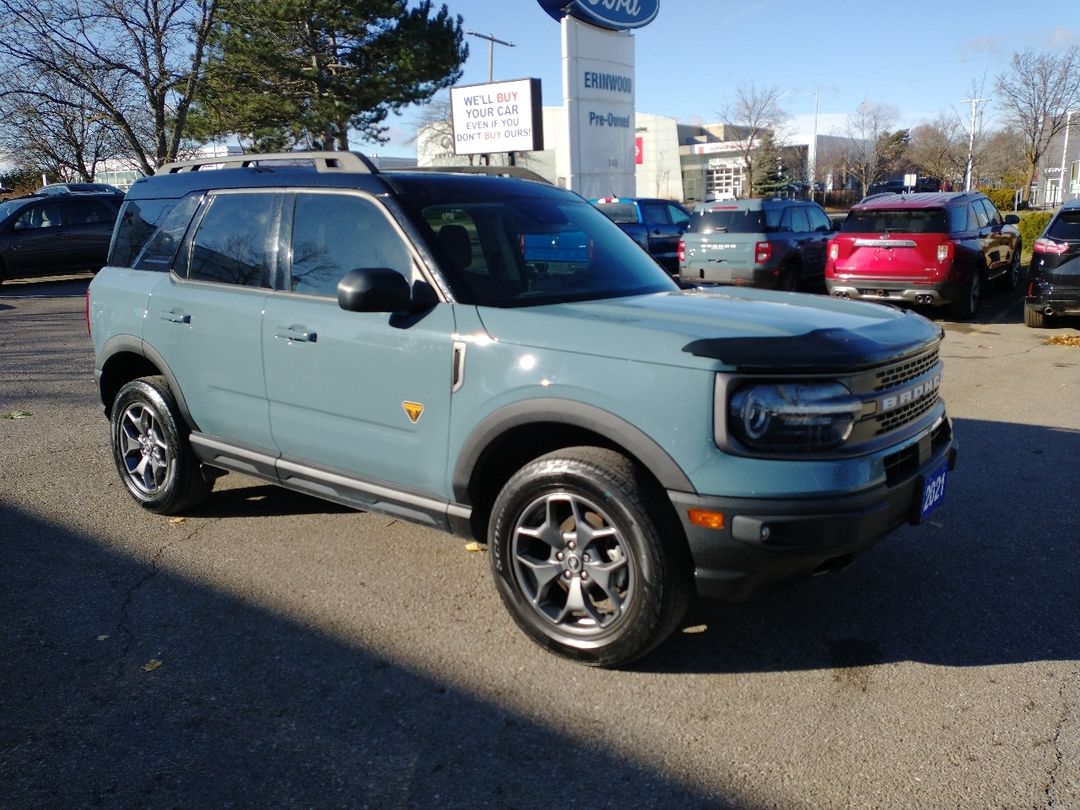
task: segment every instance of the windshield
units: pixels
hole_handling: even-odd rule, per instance
[[[1080,241],[1080,210],[1072,210],[1070,211],[1062,211],[1059,215],[1053,222],[1047,232],[1047,236],[1064,241]]]
[[[21,200],[12,200],[0,203],[0,221],[4,220],[25,206],[27,201],[23,199]]]
[[[614,222],[623,224],[628,223],[636,223],[639,221],[636,204],[631,203],[594,203],[598,208]]]
[[[850,212],[841,229],[842,233],[933,233],[938,234],[949,233],[948,221],[944,209],[930,209],[890,210],[863,210]]]
[[[780,209],[772,209],[767,212],[760,209],[751,209],[734,206],[718,206],[696,212],[692,215],[689,228],[690,232],[707,234],[714,233],[749,233],[754,234],[776,231],[782,213]]]
[[[428,205],[419,212],[430,229],[456,298],[462,302],[497,307],[515,307],[627,296],[677,289],[673,281],[640,247],[593,205],[568,195],[556,197],[507,197],[497,200]]]

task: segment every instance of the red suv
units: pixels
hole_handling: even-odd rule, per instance
[[[1021,239],[1016,215],[1003,216],[983,193],[947,193],[880,194],[866,198],[851,209],[837,236],[829,242],[825,276],[829,293],[839,297],[905,304],[948,305],[954,317],[970,318],[977,309],[984,283],[993,281],[1010,290],[1020,281]]]

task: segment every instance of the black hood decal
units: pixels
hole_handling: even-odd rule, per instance
[[[939,343],[945,333],[938,327],[925,319],[910,317],[890,317],[868,326],[856,329],[829,328],[814,330],[801,335],[772,337],[737,337],[694,340],[682,349],[695,356],[715,359],[738,370],[775,372],[796,371],[851,371],[881,365]]]

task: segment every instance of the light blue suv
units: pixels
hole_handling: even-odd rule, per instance
[[[100,392],[119,476],[142,507],[166,515],[190,510],[209,495],[216,477],[233,470],[353,507],[390,514],[487,543],[494,579],[510,614],[531,638],[558,653],[592,665],[619,666],[652,650],[678,625],[693,594],[739,600],[784,580],[840,568],[899,524],[917,522],[940,502],[957,451],[940,393],[942,331],[919,315],[881,307],[765,290],[683,291],[603,213],[572,193],[517,178],[418,172],[382,173],[353,153],[295,153],[171,165],[135,184],[126,197],[105,267],[90,285],[87,308]]]

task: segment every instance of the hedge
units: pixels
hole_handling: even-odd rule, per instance
[[[1025,252],[1030,252],[1032,244],[1041,235],[1052,215],[1051,211],[1027,211],[1018,213],[1020,221],[1018,226],[1022,237],[1022,245]]]
[[[991,201],[998,209],[1004,213],[1012,213],[1014,209],[1016,189],[1010,188],[983,188],[979,190],[986,194]]]

